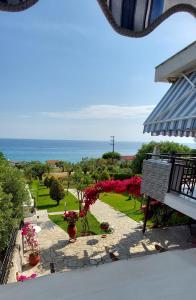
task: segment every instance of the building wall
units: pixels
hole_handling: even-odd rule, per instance
[[[171,169],[171,164],[161,160],[150,159],[148,160],[144,160],[143,164],[142,177],[142,182],[141,191],[148,196],[157,200],[164,202],[165,196],[168,190],[168,187]]]

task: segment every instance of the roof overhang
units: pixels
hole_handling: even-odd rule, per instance
[[[155,72],[155,82],[175,82],[178,78],[182,76],[181,73],[188,74],[194,71],[196,71],[196,41],[191,44],[165,61],[156,67]]]

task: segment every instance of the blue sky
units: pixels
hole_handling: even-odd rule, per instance
[[[173,15],[148,36],[138,39],[123,37],[114,32],[106,20],[95,0],[75,0],[69,1],[57,0],[41,0],[38,4],[25,12],[14,14],[0,13],[0,26],[1,30],[0,41],[1,46],[0,67],[1,72],[0,107],[0,138],[29,138],[107,140],[111,135],[115,135],[117,140],[148,141],[153,138],[149,135],[142,135],[142,124],[152,109],[159,101],[169,87],[169,84],[154,83],[154,67],[195,40],[196,32],[195,19],[187,13],[180,13]],[[177,138],[173,140],[192,143],[192,139]]]

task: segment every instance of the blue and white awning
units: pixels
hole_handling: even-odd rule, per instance
[[[20,11],[25,10],[32,6],[40,0],[0,0],[0,10],[14,12],[16,12]]]
[[[123,35],[135,37],[140,37],[146,35],[158,26],[167,18],[171,15],[177,12],[181,11],[185,11],[190,13],[196,16],[196,0],[97,0],[101,7],[106,17],[114,29],[119,33]]]
[[[160,102],[155,108],[144,123],[144,132],[151,133],[151,135],[186,136],[196,137],[196,71],[187,76],[183,76],[174,83],[172,85]]]

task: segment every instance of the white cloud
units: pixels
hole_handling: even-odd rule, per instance
[[[130,106],[129,106],[107,105],[91,105],[76,111],[50,112],[44,112],[38,113],[43,116],[51,118],[77,119],[126,119],[142,117],[146,117],[152,111],[155,106],[153,105]]]

